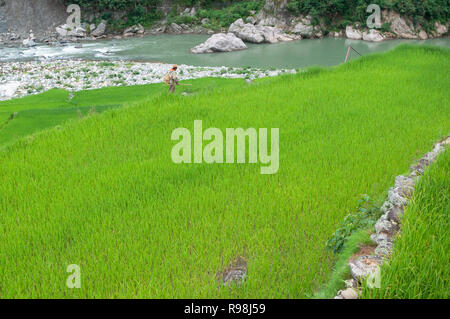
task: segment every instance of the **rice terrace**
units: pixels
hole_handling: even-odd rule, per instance
[[[0,186],[0,299],[96,298],[195,299],[352,299],[357,298],[446,299],[450,298],[449,237],[450,51],[445,33],[423,29],[445,44],[405,43],[378,51],[367,51],[363,39],[340,42],[339,63],[291,67],[189,65],[168,55],[166,61],[75,58],[22,59],[31,48],[21,44],[22,56],[0,62]],[[208,1],[198,3],[198,11],[166,16],[169,23],[213,30],[229,29],[232,36],[242,34],[228,26],[242,14],[245,22],[260,30],[259,24],[249,19],[266,9],[268,0],[259,2],[233,1],[221,7],[208,7]],[[97,41],[136,41],[159,36],[135,29],[127,30],[131,35],[113,39],[126,25],[102,14],[112,36],[90,40],[77,36],[82,49]],[[273,47],[312,41],[345,40],[321,38],[334,32],[332,27],[317,34],[284,40],[277,32],[277,42],[251,45]],[[148,8],[144,20],[139,20],[136,12],[129,13],[129,20],[149,31],[161,26]],[[291,16],[307,16],[299,2],[288,1]],[[220,59],[220,55],[244,54],[239,52],[206,52],[205,59]],[[379,262],[375,272],[366,271],[365,259]],[[72,1],[84,10],[95,10],[81,1]],[[6,42],[0,50],[20,50]],[[437,16],[438,28],[449,25]],[[375,287],[367,279],[378,275]],[[381,36],[396,32],[380,29]],[[344,64],[347,49],[353,55]],[[258,54],[249,43],[248,53]],[[221,24],[231,14],[230,24]],[[297,34],[286,31],[285,38]]]

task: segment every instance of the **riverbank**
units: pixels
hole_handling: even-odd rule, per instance
[[[70,19],[64,23],[66,14],[61,9],[62,2],[58,8],[46,3],[47,10],[54,13],[49,25],[48,16],[42,14],[29,17],[20,10],[12,10],[13,5],[7,2],[3,26],[0,30],[0,43],[7,45],[19,45],[32,46],[45,43],[52,46],[83,41],[96,41],[165,34],[210,34],[232,32],[247,43],[272,43],[304,39],[318,39],[330,37],[377,42],[393,39],[416,39],[423,40],[448,36],[449,23],[445,13],[439,13],[445,8],[446,3],[429,4],[425,6],[430,14],[426,18],[422,16],[423,5],[415,3],[405,11],[400,3],[385,4],[382,8],[378,7],[379,20],[375,26],[367,26],[371,18],[365,8],[348,3],[341,8],[342,12],[335,12],[333,5],[329,3],[321,5],[313,4],[305,9],[300,2],[287,0],[279,1],[268,0],[264,1],[241,1],[228,5],[210,6],[202,4],[188,7],[188,3],[170,2],[162,6],[139,7],[140,13],[124,9],[124,3],[107,5],[94,2],[81,4],[81,21],[76,28],[67,24]],[[17,26],[16,20],[30,20],[30,27]],[[31,25],[39,25],[39,21],[46,21],[46,27],[31,30]],[[331,17],[328,12],[334,12]]]
[[[43,92],[55,88],[66,89],[70,91],[76,91],[94,89],[105,87],[118,86],[139,85],[162,82],[164,76],[170,68],[172,64],[158,63],[151,63],[124,61],[99,61],[66,60],[62,61],[37,61],[0,63],[0,100],[5,100]],[[181,64],[178,71],[180,80],[194,79],[208,77],[235,78],[245,78],[249,80],[270,76],[275,76],[285,73],[296,73],[295,69],[266,70],[257,68],[209,67],[200,67]]]

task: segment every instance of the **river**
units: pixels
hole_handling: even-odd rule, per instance
[[[416,40],[390,40],[377,43],[337,38],[311,39],[273,44],[248,44],[248,50],[226,53],[204,54],[196,55],[189,52],[191,48],[207,39],[208,35],[157,35],[140,38],[132,38],[117,40],[108,40],[82,43],[82,46],[71,44],[60,47],[41,45],[30,48],[0,46],[0,62],[48,59],[64,59],[68,58],[94,60],[126,60],[160,62],[183,64],[198,66],[224,66],[239,67],[250,66],[260,68],[297,68],[315,65],[329,66],[338,64],[343,62],[349,45],[353,46],[357,51],[363,55],[374,52],[380,52],[388,50],[402,43],[423,44],[450,47],[450,38],[441,38],[422,41]],[[357,57],[356,53],[352,52],[351,58]]]

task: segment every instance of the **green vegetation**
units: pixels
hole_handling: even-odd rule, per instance
[[[317,293],[313,295],[313,299],[329,299],[334,297],[338,291],[345,288],[345,280],[351,278],[350,268],[348,263],[351,256],[359,251],[362,246],[373,246],[374,244],[370,238],[370,234],[369,230],[359,230],[349,236],[338,256],[330,278],[323,287],[320,288]]]
[[[17,140],[23,137],[56,125],[61,124],[67,120],[79,118],[83,116],[89,115],[89,111],[94,108],[97,113],[116,108],[143,100],[148,99],[167,92],[167,86],[164,84],[151,84],[149,85],[140,85],[125,87],[110,87],[93,90],[81,91],[72,93],[73,97],[69,100],[70,92],[60,89],[54,89],[38,95],[31,95],[23,98],[4,101],[0,101],[0,150],[7,145],[13,143]],[[177,90],[177,95],[184,91],[191,93],[208,91],[219,86],[223,88],[233,84],[237,81],[242,80],[228,81],[223,81],[219,79],[212,78],[199,80],[202,85],[192,88],[184,88]],[[12,121],[9,120],[13,113],[17,113]]]
[[[158,10],[158,6],[161,5],[161,0],[67,0],[65,4],[79,4],[84,10],[88,10],[97,14],[97,19],[88,22],[98,22],[102,19],[108,21],[108,28],[112,30],[117,30],[122,29],[128,26],[134,25],[139,23],[145,26],[149,26],[156,20],[162,18],[162,12]],[[113,15],[114,12],[123,12],[124,16],[119,19]]]
[[[449,287],[450,283],[450,239],[448,234],[450,227],[450,202],[449,198],[450,190],[450,153],[447,149],[425,174],[418,183],[412,202],[406,210],[402,223],[401,234],[395,242],[395,248],[389,262],[381,267],[381,288],[377,289],[364,288],[362,298],[385,298],[420,299],[437,298],[448,299],[450,295]]]
[[[368,0],[295,0],[289,2],[288,7],[289,11],[295,15],[308,14],[312,16],[318,25],[322,19],[328,25],[337,25],[344,29],[346,25],[358,22],[365,26],[367,15],[366,8],[374,1]],[[410,16],[415,24],[419,24],[427,31],[434,30],[434,22],[439,21],[446,23],[449,19],[449,8],[447,0],[436,0],[432,1],[414,0],[380,0],[376,2],[382,9],[390,9],[400,13],[401,15]]]
[[[264,1],[234,0],[229,1],[213,0],[194,1],[190,0],[174,0],[167,18],[168,22],[195,24],[199,24],[203,18],[209,18],[210,22],[205,26],[215,29],[222,27],[226,27],[239,18],[245,18],[249,16],[251,10],[258,10],[262,8]],[[161,0],[71,0],[65,2],[68,4],[74,3],[80,5],[83,9],[97,13],[97,20],[87,22],[98,22],[102,19],[108,21],[108,27],[112,30],[119,30],[132,25],[140,23],[145,27],[151,26],[154,21],[163,18],[162,8],[163,4]],[[187,7],[194,7],[200,8],[198,14],[193,17],[186,15],[180,15],[180,9]],[[114,16],[113,12],[123,12],[124,16],[119,19]]]
[[[367,195],[363,195],[358,201],[357,211],[355,213],[351,213],[346,216],[340,226],[333,235],[327,242],[327,248],[336,253],[340,252],[346,242],[351,235],[357,231],[363,229],[368,229],[373,226],[381,215],[380,207]]]
[[[336,260],[325,244],[363,193],[375,198],[383,197],[397,174],[407,170],[412,162],[431,148],[435,141],[448,134],[450,105],[449,49],[402,46],[388,53],[368,56],[334,68],[312,70],[298,74],[258,80],[249,86],[244,80],[194,80],[188,96],[157,94],[129,107],[111,110],[67,122],[55,129],[47,130],[32,138],[24,138],[0,151],[0,231],[3,235],[0,244],[0,297],[96,298],[103,297],[194,298],[203,297],[300,298],[310,296],[329,279]],[[204,127],[280,128],[280,169],[276,175],[260,175],[260,164],[174,164],[169,156],[174,143],[169,137],[175,128],[184,127],[191,129],[196,118],[202,120]],[[244,258],[250,271],[244,284],[232,287],[221,287],[216,276],[238,257]],[[66,268],[70,263],[81,266],[81,289],[66,289]],[[104,105],[109,96],[92,93],[90,105]],[[123,90],[116,98],[128,99]],[[111,88],[112,92],[128,88]]]
[[[234,21],[240,18],[246,19],[252,10],[258,11],[263,7],[265,0],[252,1],[246,0],[203,0],[199,1],[187,0],[174,0],[167,18],[168,22],[192,24],[200,24],[201,20],[207,17],[210,21],[204,26],[213,29],[218,29],[229,26]],[[102,19],[108,20],[110,30],[119,30],[132,25],[140,23],[145,26],[150,26],[154,21],[162,19],[164,15],[161,9],[162,5],[162,0],[69,0],[66,4],[75,3],[87,10],[97,13],[97,20],[88,22],[98,22]],[[374,1],[368,0],[293,0],[288,2],[287,8],[290,13],[297,16],[302,15],[312,15],[314,24],[325,23],[330,29],[343,29],[346,25],[360,22],[364,28],[367,17],[366,7]],[[439,21],[446,24],[449,19],[449,8],[447,0],[435,0],[431,1],[415,0],[381,0],[376,3],[383,9],[393,10],[411,18],[415,24],[419,24],[426,31],[434,31],[434,22]],[[194,6],[200,8],[196,16],[179,15],[182,8]],[[120,18],[114,17],[113,12],[123,12],[124,16]],[[383,24],[382,31],[389,31],[389,24]]]
[[[90,109],[95,108],[97,112],[101,112],[153,96],[155,93],[164,91],[164,85],[155,85],[135,86],[127,88],[105,88],[97,90],[82,91],[73,93],[73,98],[69,101],[69,92],[64,90],[58,89],[51,90],[42,94],[28,96],[24,98],[0,102],[0,149],[6,145],[10,144],[20,138],[50,127],[60,124],[69,119],[76,118],[87,115]],[[15,111],[17,114],[12,121],[7,121]]]
[[[240,18],[246,19],[247,17],[252,15],[251,11],[257,12],[264,6],[264,1],[234,1],[237,2],[220,8],[214,8],[206,6],[199,10],[198,14],[192,17],[185,15],[179,16],[174,9],[168,16],[166,21],[170,22],[192,24],[200,24],[202,19],[208,18],[209,20],[204,26],[211,29],[216,29],[225,28],[231,25],[235,21]]]

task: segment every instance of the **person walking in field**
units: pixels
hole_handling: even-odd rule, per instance
[[[176,72],[178,67],[175,63],[172,67],[164,77],[163,81],[169,85],[169,91],[170,93],[174,93],[175,89],[175,85],[179,85],[179,80]]]

